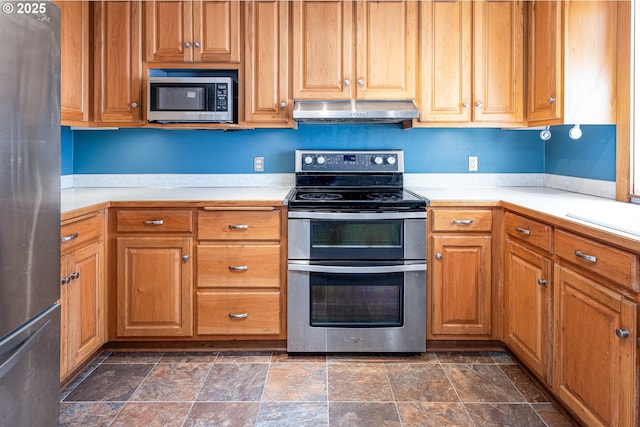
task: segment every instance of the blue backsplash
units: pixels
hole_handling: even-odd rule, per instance
[[[235,131],[199,130],[124,129],[99,131],[62,129],[62,174],[217,174],[252,173],[253,156],[265,156],[265,173],[292,173],[294,168],[293,151],[298,148],[331,149],[370,149],[399,148],[405,151],[405,172],[410,173],[467,173],[469,155],[479,156],[479,173],[546,173],[615,181],[615,126],[582,126],[583,136],[578,142],[567,138],[569,126],[552,127],[552,138],[545,143],[539,139],[539,130],[516,130],[452,128],[402,129],[395,125],[300,125],[298,130],[284,129],[266,129]]]

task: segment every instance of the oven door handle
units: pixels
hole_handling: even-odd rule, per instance
[[[426,219],[427,216],[426,211],[408,212],[328,212],[306,211],[288,211],[288,218],[293,219],[308,219],[331,220],[379,220],[402,219]]]
[[[358,266],[340,266],[318,265],[313,265],[306,263],[294,263],[288,262],[288,271],[316,272],[321,273],[335,273],[358,274],[368,273],[371,274],[377,274],[403,272],[420,271],[426,271],[427,267],[426,263],[394,265]]]

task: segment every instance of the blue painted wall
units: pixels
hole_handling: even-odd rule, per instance
[[[73,131],[71,131],[69,127],[63,126],[61,129],[61,175],[68,175],[73,174]]]
[[[599,179],[615,180],[615,126],[583,126],[583,137],[579,142],[565,138],[569,127],[561,126],[552,128],[552,139],[545,144],[538,138],[539,131],[514,131],[494,129],[401,129],[396,125],[300,125],[298,130],[280,129],[265,129],[227,132],[210,130],[125,129],[105,131],[72,131],[63,129],[63,174],[124,174],[167,173],[211,174],[220,173],[252,173],[253,156],[264,156],[266,173],[292,173],[294,165],[293,152],[296,148],[359,149],[399,148],[405,150],[405,170],[409,173],[467,173],[468,155],[476,155],[479,159],[479,173],[553,173]]]
[[[616,148],[615,125],[601,126],[580,126],[584,136],[578,140],[572,140],[567,136],[571,125],[551,127],[552,137],[545,145],[545,173],[610,181],[615,181],[616,168],[615,166]]]

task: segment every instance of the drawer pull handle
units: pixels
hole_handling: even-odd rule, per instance
[[[516,229],[515,230],[520,233],[524,235],[530,236],[529,235],[531,234],[530,230],[518,226],[514,228]]]
[[[597,262],[597,260],[596,256],[586,254],[579,250],[575,250],[575,255],[580,258],[590,262],[595,263]]]
[[[236,230],[247,230],[249,227],[249,225],[243,224],[241,225],[229,225],[229,229]]]
[[[249,266],[245,265],[241,266],[230,266],[228,267],[230,271],[247,271],[249,268]]]
[[[65,242],[70,241],[75,239],[79,236],[79,232],[78,234],[77,232],[70,235],[61,237],[61,242]]]
[[[454,219],[453,222],[453,224],[458,225],[469,225],[473,223],[473,220],[462,220]]]
[[[538,278],[537,281],[538,285],[543,286],[547,286],[547,282],[548,283],[546,279],[544,279]]]
[[[615,332],[617,336],[618,337],[623,339],[628,338],[630,337],[630,333],[627,329],[621,328],[616,328]]]
[[[242,313],[240,314],[232,313],[231,312],[227,315],[231,318],[240,319],[244,319],[248,318],[249,314],[250,313]]]
[[[145,226],[146,225],[163,225],[164,223],[164,221],[162,220],[147,220],[143,222]]]

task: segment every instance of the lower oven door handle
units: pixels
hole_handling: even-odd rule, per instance
[[[318,272],[319,273],[344,273],[349,274],[378,273],[378,274],[385,273],[407,272],[414,271],[426,271],[427,267],[426,263],[414,264],[391,265],[377,266],[339,266],[317,265],[304,264],[288,263],[288,271]]]

